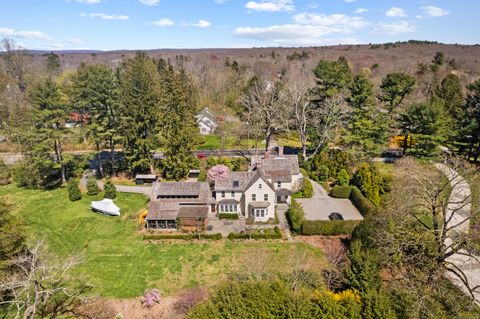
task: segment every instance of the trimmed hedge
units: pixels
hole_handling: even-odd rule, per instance
[[[193,234],[152,234],[150,235],[145,235],[143,236],[143,240],[168,240],[172,239],[177,240],[197,240],[199,239],[199,235]],[[216,233],[214,234],[200,234],[200,240],[218,240],[222,239],[222,234],[220,233]]]
[[[356,186],[353,186],[351,190],[350,199],[351,201],[359,211],[364,217],[375,212],[376,208],[362,193]]]
[[[274,228],[274,233],[249,233],[251,234],[245,233],[231,233],[228,235],[228,239],[232,240],[243,239],[256,239],[254,240],[263,239],[280,239],[282,238],[282,234],[280,230],[276,225]]]
[[[350,234],[353,230],[361,221],[346,220],[320,221],[309,221],[305,220],[302,226],[302,234],[307,236],[314,235],[319,235],[330,236],[335,235]]]
[[[219,213],[218,217],[220,218],[218,219],[238,220],[239,219],[239,215],[236,213]]]
[[[350,198],[351,193],[352,191],[352,187],[350,186],[345,186],[335,185],[331,191],[330,195],[335,198]]]
[[[303,184],[303,188],[302,190],[304,199],[305,198],[312,198],[313,196],[313,187],[309,178],[308,177],[304,177]]]

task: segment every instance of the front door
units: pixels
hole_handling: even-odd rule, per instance
[[[277,203],[281,203],[282,201],[282,196],[278,195],[277,196]]]

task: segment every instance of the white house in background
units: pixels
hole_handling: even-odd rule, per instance
[[[199,127],[200,133],[203,135],[208,135],[214,133],[215,130],[218,125],[215,117],[211,111],[206,107],[197,115],[196,114],[197,123]]]
[[[278,156],[271,156],[269,151],[265,152],[264,156],[251,157],[251,171],[261,170],[268,180],[273,186],[275,191],[277,203],[291,203],[291,195],[301,189],[304,176],[300,172],[299,164],[297,155],[284,155],[282,146],[279,146]]]
[[[268,180],[264,174],[259,170],[254,172],[231,172],[227,179],[220,180],[215,183],[215,196],[217,204],[217,213],[226,213],[239,214],[239,217],[250,218],[256,221],[264,221],[275,218],[275,193],[274,186]]]

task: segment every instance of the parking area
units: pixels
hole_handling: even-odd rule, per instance
[[[245,219],[235,220],[224,220],[226,219],[221,220],[216,218],[209,218],[208,224],[207,233],[212,234],[217,233],[221,233],[223,237],[227,237],[231,233],[237,233],[241,232],[245,230]]]
[[[340,214],[344,220],[363,220],[363,218],[359,212],[349,199],[338,199],[329,197],[325,189],[313,180],[312,185],[314,190],[314,194],[312,198],[306,199],[297,199],[298,202],[302,204],[305,214],[305,218],[308,220],[330,220],[329,216],[334,213]]]

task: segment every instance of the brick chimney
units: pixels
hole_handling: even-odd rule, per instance
[[[264,155],[264,159],[267,160],[271,159],[270,158],[270,150],[266,150]]]
[[[284,148],[283,146],[279,146],[278,149],[278,157],[282,158],[284,155]]]

